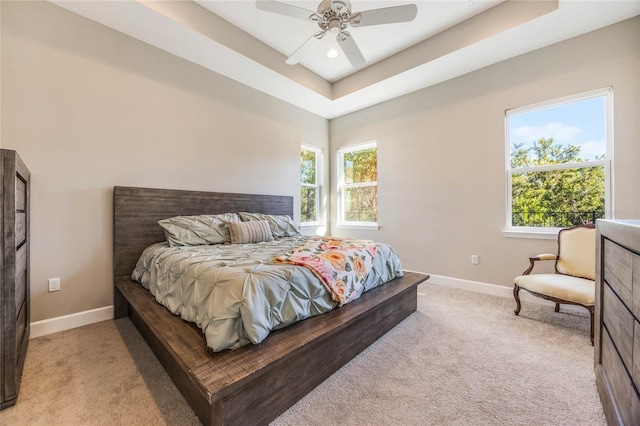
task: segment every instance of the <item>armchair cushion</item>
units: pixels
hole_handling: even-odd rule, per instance
[[[577,227],[569,229],[561,230],[559,237],[559,254],[556,269],[558,273],[595,280],[595,259],[596,259],[595,246],[596,232],[594,227]]]
[[[591,280],[568,275],[556,274],[532,274],[520,276],[515,278],[515,284],[527,290],[587,306],[591,306],[595,304],[595,282]]]

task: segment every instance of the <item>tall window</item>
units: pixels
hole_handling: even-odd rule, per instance
[[[320,172],[321,150],[316,148],[302,146],[301,153],[301,223],[309,225],[319,224],[320,186]]]
[[[365,144],[338,150],[338,158],[339,222],[344,225],[375,225],[377,221],[377,149],[376,142]]]
[[[506,112],[507,141],[507,177],[508,181],[507,230],[536,230],[568,227],[576,224],[593,222],[598,218],[603,218],[609,209],[609,166],[611,154],[611,90],[605,89],[555,100]]]

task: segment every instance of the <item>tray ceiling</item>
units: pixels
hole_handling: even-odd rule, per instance
[[[326,37],[296,65],[285,65],[285,59],[319,28],[313,23],[258,10],[253,0],[139,1],[89,1],[48,0],[52,3],[256,89],[328,119],[340,116],[447,80],[515,56],[613,24],[640,14],[640,0],[516,0],[376,1],[352,0],[352,10],[357,11],[414,3],[418,9],[416,19],[410,22],[349,29],[367,61],[364,66],[354,70],[342,54],[333,59],[326,56],[334,37]],[[314,11],[319,1],[283,1]]]

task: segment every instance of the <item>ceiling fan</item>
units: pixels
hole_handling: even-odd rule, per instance
[[[256,0],[256,7],[261,10],[317,23],[320,29],[310,37],[286,59],[287,64],[293,65],[298,63],[312,44],[328,34],[336,35],[338,44],[351,64],[355,68],[362,66],[366,61],[351,34],[346,30],[349,26],[358,27],[413,21],[417,14],[417,8],[415,4],[404,5],[367,10],[356,13],[352,12],[349,0],[322,0],[318,7],[316,13],[307,9],[273,0]]]

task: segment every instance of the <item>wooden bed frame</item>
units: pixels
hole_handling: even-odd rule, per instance
[[[417,285],[428,279],[428,275],[406,272],[404,276],[365,293],[357,300],[323,315],[313,317],[272,333],[261,344],[245,346],[235,350],[214,353],[207,347],[203,333],[193,324],[184,321],[156,302],[152,295],[130,277],[139,256],[148,245],[165,240],[164,233],[156,222],[161,219],[179,215],[213,214],[243,211],[293,215],[293,197],[120,187],[114,187],[114,317],[120,318],[128,315],[204,425],[265,424],[273,420],[371,344],[417,309]]]

